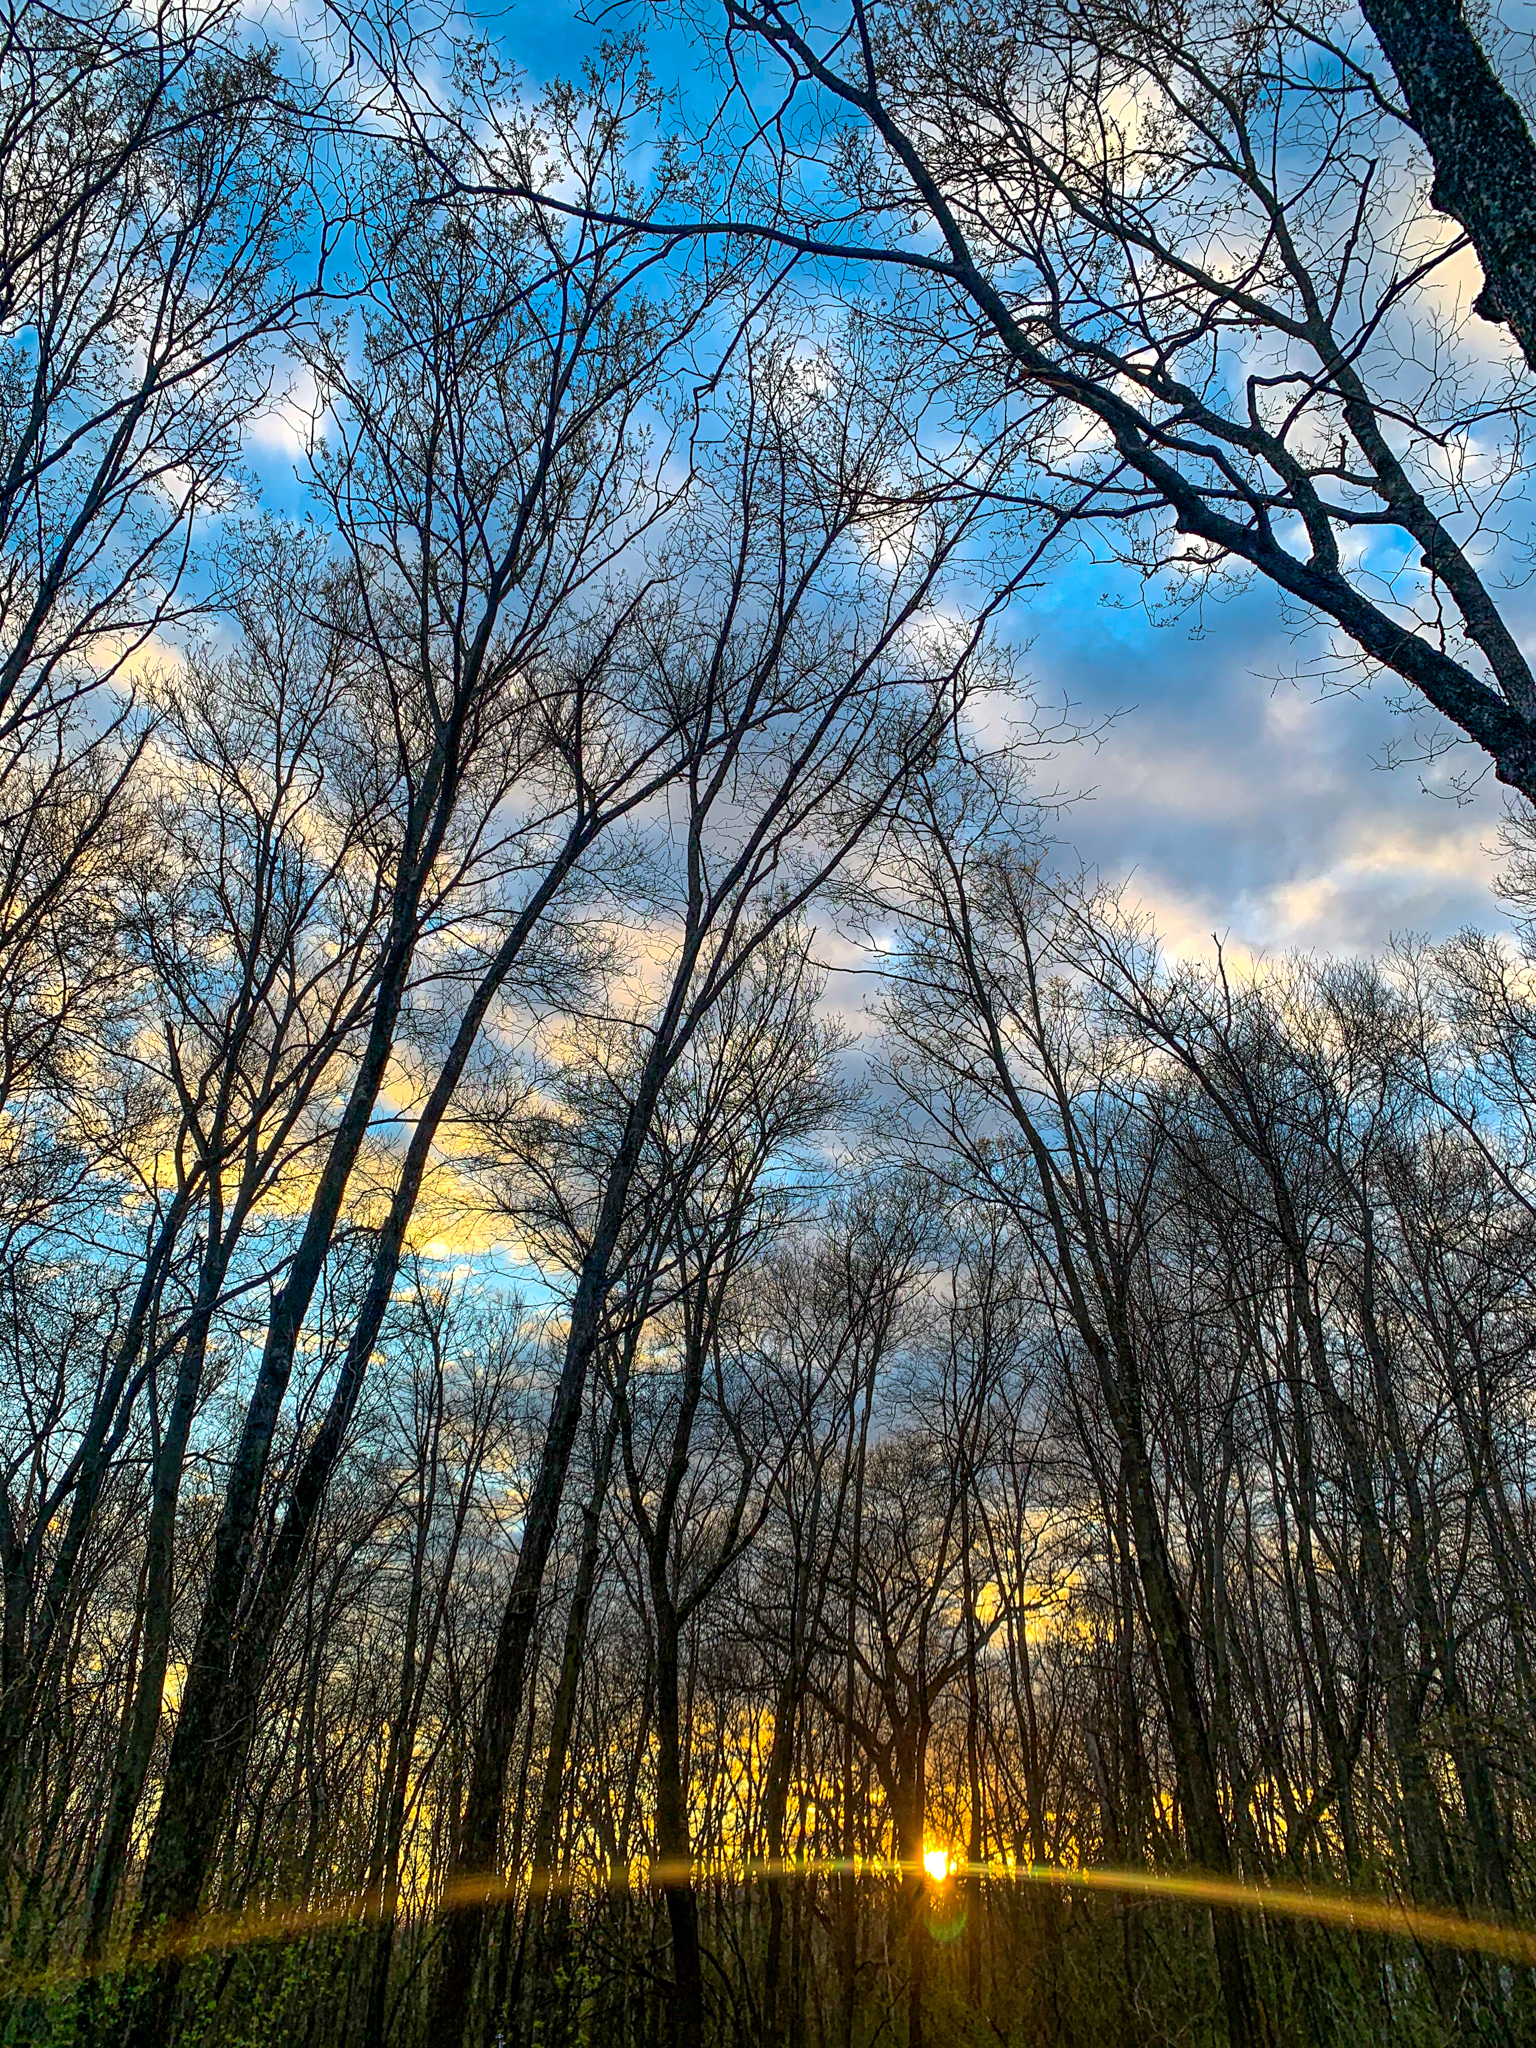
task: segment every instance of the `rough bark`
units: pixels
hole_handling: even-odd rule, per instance
[[[1414,124],[1429,151],[1434,168],[1433,202],[1465,227],[1481,262],[1485,284],[1474,309],[1486,319],[1510,326],[1529,364],[1536,369],[1536,145],[1519,105],[1500,80],[1468,20],[1462,0],[1361,0],[1361,9],[1395,72]]]

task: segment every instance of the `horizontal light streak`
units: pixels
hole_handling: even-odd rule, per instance
[[[1271,1885],[1193,1871],[1162,1873],[1132,1868],[976,1863],[951,1858],[943,1884],[966,1880],[1097,1892],[1289,1918],[1536,1966],[1536,1928],[1476,1918],[1370,1894],[1314,1887]],[[714,1881],[741,1884],[811,1877],[856,1877],[936,1883],[923,1861],[876,1857],[788,1858],[720,1862],[656,1860],[615,1868],[606,1881],[581,1876],[468,1877],[444,1892],[439,1909],[471,1909],[504,1904],[532,1893],[618,1891]],[[147,1964],[157,1955],[196,1956],[347,1927],[364,1927],[382,1917],[378,1900],[354,1894],[316,1905],[275,1905],[235,1915],[209,1914],[171,1934],[137,1960]],[[97,1964],[0,1974],[0,1981],[13,1993],[35,1975],[38,1989],[72,1977],[116,1975],[126,1964],[122,1948]]]

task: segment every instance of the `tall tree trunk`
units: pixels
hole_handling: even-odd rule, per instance
[[[1412,121],[1428,148],[1435,172],[1432,201],[1466,228],[1480,260],[1486,285],[1474,308],[1487,319],[1510,325],[1529,364],[1536,369],[1536,146],[1518,103],[1501,83],[1468,20],[1464,0],[1361,0],[1361,8],[1398,78]]]
[[[37,1592],[38,1548],[54,1516],[38,1514],[29,1537],[20,1541],[11,1526],[5,1490],[0,1487],[0,1561],[3,1565],[4,1618],[0,1626],[0,1845],[8,1844],[23,1791],[24,1759],[39,1695],[52,1660],[59,1627],[70,1606],[78,1565],[114,1453],[128,1425],[134,1369],[138,1367],[166,1271],[194,1201],[195,1187],[190,1184],[179,1190],[158,1226],[121,1335],[113,1352],[73,1464],[63,1534],[39,1596]]]
[[[208,1256],[201,1279],[199,1295],[178,1364],[171,1405],[153,1468],[151,1505],[146,1538],[146,1573],[139,1671],[133,1693],[127,1739],[113,1775],[106,1818],[92,1878],[84,1954],[89,1962],[100,1958],[108,1938],[120,1880],[161,1721],[174,1601],[174,1542],[180,1490],[190,1432],[201,1388],[212,1316],[227,1264],[227,1253]],[[232,1247],[235,1232],[226,1231],[223,1245]]]
[[[703,1985],[697,1895],[692,1873],[692,1850],[683,1765],[679,1678],[679,1638],[676,1614],[665,1579],[667,1560],[664,1553],[651,1572],[651,1593],[656,1632],[656,1694],[657,1742],[656,1829],[658,1854],[663,1867],[662,1888],[672,1940],[673,1973],[672,2030],[674,2048],[703,2048]]]
[[[774,1701],[774,1724],[764,1800],[764,1818],[768,1873],[766,1881],[768,1919],[764,1969],[763,2036],[765,2048],[777,2043],[782,2031],[779,2009],[783,1962],[784,1914],[787,1879],[783,1873],[788,1796],[792,1777],[799,1707],[800,1656],[798,1584],[795,1615],[792,1624],[790,1658]]]
[[[907,2048],[923,2048],[928,1931],[926,1924],[927,1885],[923,1867],[924,1838],[923,1733],[915,1728],[904,1742],[899,1738],[894,1750],[895,1780],[892,1804],[897,1857],[901,1866],[900,1891],[900,1920],[905,1936],[908,1966],[907,2003]]]
[[[1419,1720],[1413,1683],[1407,1668],[1393,1576],[1365,1436],[1357,1416],[1335,1381],[1321,1322],[1311,1296],[1304,1251],[1297,1234],[1287,1228],[1287,1247],[1291,1256],[1297,1315],[1306,1343],[1309,1369],[1326,1417],[1340,1442],[1348,1488],[1359,1526],[1373,1646],[1381,1676],[1389,1737],[1398,1770],[1405,1841],[1415,1890],[1432,1903],[1457,1903],[1457,1893],[1440,1803]]]
[[[857,1877],[853,1867],[857,1847],[854,1714],[857,1666],[856,1645],[858,1579],[862,1566],[863,1524],[868,1442],[874,1387],[873,1359],[864,1378],[858,1413],[856,1442],[853,1446],[854,1471],[847,1602],[844,1617],[844,1643],[841,1812],[841,1870],[839,1885],[839,1948],[843,2048],[851,2048],[854,2031],[858,1966],[858,1908]],[[850,1403],[850,1434],[853,1428],[854,1403]]]
[[[545,1568],[556,1537],[566,1479],[580,1421],[588,1375],[602,1337],[616,1253],[643,1147],[684,1028],[683,1009],[703,940],[696,927],[682,947],[665,1008],[628,1110],[573,1296],[562,1367],[528,1504],[517,1562],[501,1618],[476,1733],[469,1786],[445,1892],[443,1929],[429,1993],[428,2031],[435,2048],[461,2048],[484,1919],[480,1889],[495,1871],[500,1846],[506,1778]]]
[[[972,1564],[972,1542],[969,1506],[971,1475],[968,1470],[961,1474],[962,1494],[961,1533],[962,1589],[965,1633],[966,1715],[966,1771],[968,1812],[967,1869],[963,1882],[966,1903],[965,1930],[968,1993],[973,2010],[979,2011],[982,1997],[982,1914],[984,1895],[981,1867],[985,1853],[980,1762],[980,1699],[978,1669],[976,1594]]]
[[[601,1522],[619,1431],[621,1388],[600,1442],[590,1497],[583,1511],[582,1541],[564,1638],[531,1855],[532,1877],[513,1990],[513,2006],[521,2008],[523,2039],[531,2035],[532,2004],[542,1973],[566,1763],[574,1726],[589,1617],[597,1580]],[[620,1368],[621,1378],[627,1372],[628,1350]]]
[[[149,1980],[135,1986],[133,2048],[159,2048],[180,1971],[177,1950],[160,1944],[196,1911],[237,1769],[229,1682],[237,1622],[247,1583],[267,1461],[310,1301],[320,1280],[355,1162],[362,1147],[389,1061],[413,947],[404,905],[397,912],[391,950],[365,1049],[282,1290],[273,1298],[263,1351],[226,1488],[211,1573],[181,1703],[140,1896],[135,1938],[141,1957],[154,1957]]]
[[[579,1426],[588,1373],[599,1344],[619,1234],[643,1140],[662,1083],[662,1060],[654,1053],[618,1150],[573,1300],[565,1352],[524,1523],[522,1543],[501,1619],[476,1734],[470,1779],[443,1909],[444,1925],[429,1997],[429,2035],[436,2048],[461,2048],[484,1915],[478,1888],[494,1873],[500,1846],[505,1779],[520,1706],[528,1653],[546,1564],[554,1543],[566,1478]]]
[[[392,1962],[399,1887],[399,1866],[415,1732],[418,1691],[418,1645],[423,1601],[426,1553],[436,1495],[438,1431],[441,1413],[441,1382],[439,1378],[430,1456],[432,1465],[421,1488],[394,1715],[387,1741],[378,1832],[370,1870],[368,1902],[375,1917],[369,1956],[362,2048],[385,2048],[388,1986]]]
[[[1375,1290],[1375,1245],[1370,1219],[1366,1217],[1361,1292],[1361,1327],[1379,1409],[1408,1512],[1406,1541],[1408,1593],[1421,1638],[1429,1643],[1440,1671],[1446,1717],[1450,1725],[1450,1746],[1462,1792],[1472,1846],[1475,1888],[1479,1902],[1507,1915],[1515,1911],[1515,1902],[1501,1835],[1496,1799],[1486,1754],[1474,1731],[1472,1706],[1463,1687],[1455,1642],[1444,1622],[1430,1574],[1428,1517],[1419,1478],[1403,1424],[1390,1362],[1378,1319]]]
[[[1194,1861],[1207,1871],[1224,1876],[1235,1868],[1221,1804],[1187,1614],[1169,1560],[1152,1470],[1141,1428],[1138,1402],[1117,1417],[1127,1498],[1143,1597],[1166,1688],[1177,1779]],[[1241,1930],[1234,1913],[1218,1909],[1213,1918],[1215,1947],[1229,2034],[1234,2048],[1267,2039],[1267,2024],[1255,1995]]]
[[[1277,1498],[1288,1498],[1294,1521],[1294,1548],[1300,1593],[1290,1593],[1293,1636],[1297,1658],[1304,1675],[1310,1671],[1314,1706],[1336,1791],[1341,1840],[1348,1879],[1355,1882],[1364,1868],[1353,1781],[1354,1756],[1347,1738],[1338,1687],[1334,1645],[1330,1639],[1322,1599],[1313,1535],[1318,1519],[1318,1493],[1311,1425],[1302,1376],[1296,1361],[1297,1334],[1294,1315],[1289,1318],[1285,1350],[1290,1401],[1288,1430],[1284,1426],[1275,1390],[1266,1377],[1260,1383],[1266,1414],[1276,1444],[1289,1437],[1294,1447],[1294,1469],[1284,1475],[1272,1465],[1272,1482]]]

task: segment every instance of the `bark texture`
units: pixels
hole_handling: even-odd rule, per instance
[[[1362,0],[1362,10],[1398,78],[1412,119],[1428,149],[1435,168],[1434,204],[1462,224],[1476,249],[1487,282],[1475,308],[1485,319],[1511,327],[1529,364],[1536,368],[1536,146],[1518,103],[1504,87],[1468,21],[1462,0]]]

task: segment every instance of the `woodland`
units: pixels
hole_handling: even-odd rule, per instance
[[[886,2048],[1516,2044],[1536,2040],[1536,754],[1526,437],[1536,424],[1536,165],[1519,20],[1443,0],[691,0],[572,18],[567,76],[518,69],[516,24],[412,4],[254,10],[227,0],[0,0],[0,2042],[7,2048]],[[1260,589],[1294,628],[1298,689],[1390,696],[1399,767],[1505,791],[1500,881],[1480,927],[1333,955],[1169,946],[1131,888],[1071,852],[1093,733],[1031,685],[1030,605],[1085,560],[1171,620]]]

